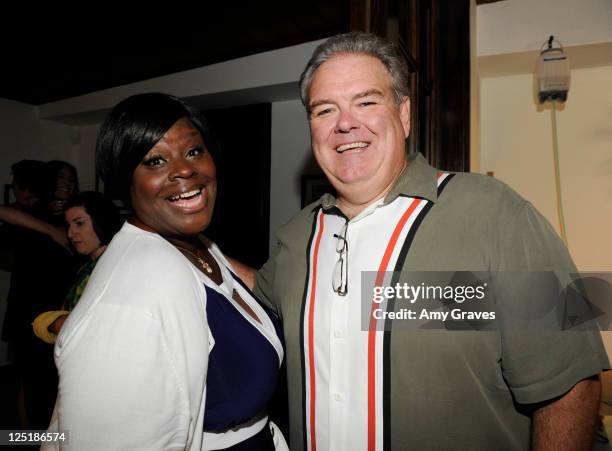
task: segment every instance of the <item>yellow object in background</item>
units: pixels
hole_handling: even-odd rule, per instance
[[[42,313],[36,317],[32,324],[35,335],[42,340],[50,344],[54,344],[56,340],[57,335],[53,333],[48,330],[49,326],[55,322],[59,317],[69,315],[69,312],[61,310],[62,311],[49,311]]]

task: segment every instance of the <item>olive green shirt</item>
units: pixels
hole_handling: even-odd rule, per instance
[[[563,395],[579,381],[610,367],[598,332],[571,333],[550,331],[537,333],[428,330],[392,330],[389,335],[390,357],[388,364],[388,413],[385,417],[385,449],[451,450],[456,449],[485,450],[529,450],[531,424],[528,406]],[[408,250],[403,267],[403,271],[576,271],[566,249],[546,219],[528,202],[504,184],[491,177],[457,172],[438,195],[437,180],[438,170],[430,166],[420,154],[409,156],[409,165],[385,199],[385,203],[393,202],[400,195],[427,199],[432,205],[424,214]],[[313,218],[320,207],[329,212],[335,203],[333,196],[324,195],[319,201],[306,207],[277,232],[278,245],[274,253],[257,275],[256,294],[278,311],[284,325],[289,392],[291,450],[303,450],[306,442],[304,436],[303,339],[301,335],[309,248],[313,229]]]

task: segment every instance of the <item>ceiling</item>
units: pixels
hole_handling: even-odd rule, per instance
[[[242,4],[235,0],[223,2],[206,2],[192,10],[184,4],[166,4],[164,11],[153,11],[154,5],[137,15],[114,9],[110,3],[103,13],[96,3],[83,3],[81,8],[91,9],[78,16],[67,15],[66,19],[50,18],[40,13],[25,27],[1,27],[0,36],[2,63],[0,67],[0,97],[34,105],[38,105],[104,89],[199,67],[248,55],[323,38],[349,29],[349,0],[288,0],[282,3],[249,1]]]

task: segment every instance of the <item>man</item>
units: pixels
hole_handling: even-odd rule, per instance
[[[45,174],[45,163],[37,160],[21,160],[11,165],[11,172],[13,176],[13,182],[12,186],[15,199],[14,206],[20,209],[28,211],[38,203],[41,191],[43,190],[42,184]]]
[[[377,330],[376,323],[362,329],[362,304],[372,296],[361,292],[362,271],[502,271],[573,270],[572,260],[548,223],[520,196],[488,176],[442,173],[429,166],[421,155],[405,155],[405,140],[410,131],[407,69],[391,43],[367,33],[350,33],[331,38],[316,49],[300,80],[301,97],[308,111],[313,154],[338,194],[325,196],[307,207],[278,231],[278,249],[257,275],[255,292],[277,309],[284,323],[289,389],[291,448],[295,450],[514,449],[591,449],[600,393],[598,373],[609,366],[598,332],[569,335],[434,330]]]

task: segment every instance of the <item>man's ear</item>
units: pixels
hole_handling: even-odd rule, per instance
[[[405,137],[407,138],[409,134],[410,130],[410,97],[404,96],[399,106],[400,118],[404,131]]]

